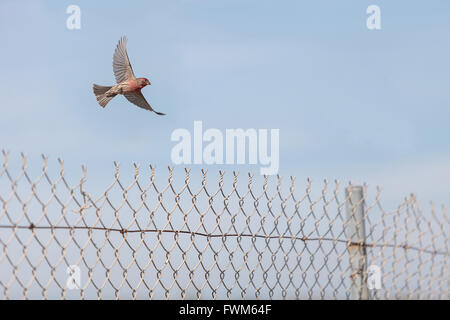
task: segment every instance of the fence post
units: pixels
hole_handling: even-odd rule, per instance
[[[345,193],[346,199],[347,225],[346,230],[346,234],[350,242],[348,248],[350,260],[351,280],[351,299],[364,300],[368,299],[367,272],[367,262],[366,249],[363,245],[365,241],[364,206],[363,187],[361,186],[348,186]]]

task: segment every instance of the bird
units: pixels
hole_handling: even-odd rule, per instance
[[[156,113],[158,115],[165,115],[164,113],[158,112],[153,109],[142,94],[141,89],[152,83],[146,78],[136,78],[133,71],[127,52],[126,46],[127,42],[127,38],[124,35],[119,41],[116,47],[113,57],[113,71],[117,84],[113,86],[105,86],[93,84],[93,91],[100,106],[104,108],[116,95],[121,94],[129,101],[139,107]]]

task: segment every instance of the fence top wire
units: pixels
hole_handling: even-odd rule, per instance
[[[381,203],[381,187],[371,191],[366,184],[362,186],[366,238],[356,243],[348,232],[349,219],[344,211],[351,195],[343,195],[343,190],[352,187],[351,183],[343,189],[339,181],[324,181],[320,189],[314,189],[312,180],[308,179],[302,192],[296,191],[295,177],[290,177],[286,182],[279,176],[274,177],[249,175],[242,177],[236,172],[220,171],[212,177],[204,168],[195,173],[186,167],[182,176],[176,175],[174,167],[169,167],[166,179],[157,175],[154,165],[143,171],[140,164],[134,164],[134,174],[121,176],[119,163],[115,162],[113,181],[103,188],[97,186],[96,192],[88,191],[86,166],[82,166],[81,177],[77,183],[70,184],[63,160],[58,159],[58,171],[49,167],[47,157],[43,156],[39,172],[28,167],[28,158],[22,153],[20,165],[9,160],[9,154],[3,150],[3,164],[0,170],[0,247],[4,247],[0,259],[0,284],[5,298],[68,297],[74,293],[65,286],[66,269],[73,265],[82,266],[89,277],[80,286],[79,298],[118,298],[214,298],[349,298],[352,284],[348,247],[364,248],[368,262],[380,266],[383,271],[383,288],[371,291],[371,299],[404,298],[447,298],[448,294],[448,219],[446,209],[437,210],[433,203],[425,214],[413,194],[405,198],[394,210],[386,211]]]

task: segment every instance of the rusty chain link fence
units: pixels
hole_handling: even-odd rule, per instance
[[[4,299],[449,299],[448,244],[448,218],[445,208],[421,208],[413,194],[389,211],[383,207],[381,189],[348,185],[343,187],[338,181],[317,184],[308,180],[299,187],[293,178],[268,177],[219,172],[211,174],[204,170],[179,172],[174,169],[156,171],[154,167],[133,166],[134,175],[122,175],[117,163],[112,182],[102,188],[98,182],[90,190],[86,167],[76,180],[70,179],[62,161],[51,164],[45,156],[38,172],[29,168],[27,156],[22,155],[21,161],[12,161],[8,153],[3,152],[3,163],[0,169],[0,293]]]

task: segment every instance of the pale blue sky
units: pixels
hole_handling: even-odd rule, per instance
[[[112,160],[118,160],[131,171],[133,161],[165,167],[170,164],[171,132],[178,127],[192,130],[194,120],[202,120],[204,128],[280,128],[280,175],[295,175],[301,183],[307,176],[319,181],[326,177],[385,187],[386,197],[399,200],[411,192],[417,192],[419,200],[450,204],[450,1],[380,1],[156,1],[109,2],[103,1],[21,1],[3,0],[0,4],[0,33],[2,39],[0,85],[1,100],[0,147],[17,154],[22,150],[37,162],[42,151],[55,161],[60,156],[78,175],[81,162],[87,164],[91,177],[107,185],[112,177]],[[156,110],[167,113],[165,118],[130,105],[123,97],[115,98],[105,110],[99,107],[92,92],[92,83],[107,85],[114,82],[111,61],[115,45],[123,34],[129,38],[128,51],[136,75],[150,78],[153,86],[143,89],[144,94]],[[381,7],[382,31],[369,31],[366,27],[366,7],[374,3]],[[66,27],[66,7],[71,4],[80,5],[82,30],[69,31]],[[259,166],[213,166],[210,170],[220,169],[259,172]]]

